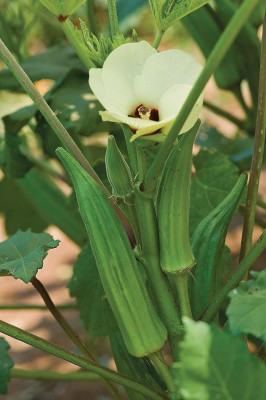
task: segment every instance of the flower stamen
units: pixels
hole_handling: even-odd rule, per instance
[[[159,119],[158,110],[154,108],[152,109],[145,106],[141,104],[136,109],[134,115],[136,118],[140,118],[144,120],[148,120],[159,121]]]

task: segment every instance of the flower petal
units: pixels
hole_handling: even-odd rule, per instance
[[[108,96],[106,91],[103,85],[102,76],[102,69],[91,68],[89,72],[89,84],[92,91],[98,100],[102,105],[104,108],[112,112],[119,113],[123,111],[113,103],[112,99]]]
[[[201,71],[202,67],[192,56],[180,50],[170,50],[152,55],[148,58],[140,75],[136,77],[134,83],[136,96],[138,97],[139,103],[143,104],[147,107],[154,108],[158,108],[159,102],[164,92],[174,85],[179,84],[186,84],[193,85]]]
[[[192,85],[175,85],[166,91],[163,95],[160,101],[159,106],[159,114],[160,120],[169,120],[169,118],[175,118],[180,111],[192,88]],[[179,134],[186,132],[193,127],[199,117],[203,102],[203,93],[202,93],[195,104],[188,117]],[[170,129],[169,125],[166,129],[163,129],[163,133],[165,133]]]
[[[169,124],[173,121],[174,117],[172,118],[166,119],[163,121],[144,120],[139,118],[135,118],[126,116],[122,114],[118,114],[107,111],[99,111],[103,121],[106,121],[120,123],[124,123],[128,125],[132,129],[136,131],[136,134],[132,135],[131,141],[133,141],[137,138],[141,136],[148,135],[157,131],[161,128]]]
[[[140,74],[146,61],[149,57],[157,52],[150,44],[144,41],[136,43],[131,43],[120,46],[111,53],[106,60],[103,66],[102,73],[103,85],[109,98],[111,98],[117,108],[121,109],[124,114],[128,115],[134,112],[136,107],[140,104],[138,99],[135,94],[134,89],[134,80],[136,76]]]

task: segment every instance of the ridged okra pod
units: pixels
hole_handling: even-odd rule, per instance
[[[197,227],[192,237],[192,247],[197,261],[195,269],[193,273],[195,279],[191,280],[191,302],[194,318],[199,318],[210,302],[215,291],[220,290],[222,271],[223,273],[222,255],[224,248],[225,239],[231,219],[237,207],[245,189],[247,180],[246,174],[242,174],[239,178],[232,190],[219,205],[204,218]]]
[[[191,173],[192,163],[192,149],[195,137],[199,126],[199,121],[190,132],[184,134],[178,143],[172,150],[166,162],[161,179],[157,199],[158,207],[157,214],[159,231],[160,249],[160,262],[162,270],[168,273],[177,273],[193,266],[195,261],[190,242],[189,233],[189,214]]]
[[[63,149],[58,149],[57,153],[69,174],[74,186],[81,215],[88,234],[106,296],[117,321],[126,346],[129,353],[137,357],[142,357],[155,352],[161,349],[167,337],[167,332],[152,303],[142,279],[140,270],[123,227],[106,195],[96,182],[86,173],[75,159]]]

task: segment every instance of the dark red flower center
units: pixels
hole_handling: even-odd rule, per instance
[[[159,114],[157,109],[153,108],[151,109],[141,104],[142,105],[137,106],[135,110],[134,115],[136,118],[140,118],[146,120],[147,120],[159,121]]]

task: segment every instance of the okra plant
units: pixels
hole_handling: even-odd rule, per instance
[[[0,394],[7,394],[9,379],[43,379],[83,381],[90,381],[98,378],[110,399],[262,400],[266,397],[266,374],[264,345],[266,340],[266,289],[265,252],[262,268],[256,270],[256,262],[266,249],[265,196],[259,186],[265,152],[266,108],[266,21],[263,17],[266,7],[265,0],[192,0],[106,1],[109,27],[100,29],[100,5],[92,0],[40,0],[36,2],[26,1],[27,13],[17,1],[19,13],[10,18],[10,4],[4,4],[0,21],[0,57],[5,67],[0,73],[0,89],[15,93],[23,89],[34,102],[11,113],[3,112],[3,131],[0,138],[1,193],[0,206],[9,238],[0,243],[0,276],[12,277],[32,284],[57,322],[73,343],[73,348],[67,349],[1,320],[0,331],[4,336],[0,338]],[[68,287],[76,305],[88,340],[82,341],[51,297],[37,275],[48,252],[59,245],[59,241],[44,231],[50,225],[57,225],[80,249]],[[16,368],[9,352],[8,337],[12,337],[80,368],[77,372],[33,371]],[[28,57],[24,40],[29,24],[29,14],[34,22],[44,16],[59,36],[61,29],[69,45],[57,44],[39,55]],[[187,52],[176,48],[164,50],[160,46],[165,34],[181,22],[206,57],[203,63]],[[122,19],[145,3],[157,31],[153,40],[142,40],[135,29],[131,35],[122,30]],[[217,105],[217,99],[205,100],[206,85],[213,75],[218,87],[231,93],[243,114],[242,120],[235,113]],[[242,215],[242,237],[239,260],[233,264],[226,237],[235,214]],[[229,139],[202,119],[203,106],[234,124],[236,134]],[[108,337],[116,370],[106,369],[92,352],[91,344],[96,339],[104,341]],[[43,98],[33,82],[46,78],[54,82]],[[21,42],[11,36],[16,18],[21,22]],[[101,133],[107,146],[96,146],[95,135]],[[16,309],[15,305],[0,305],[1,311]],[[62,182],[72,190],[70,197],[64,193]],[[255,242],[253,236],[254,228],[263,232]],[[78,18],[87,6],[87,18]]]

